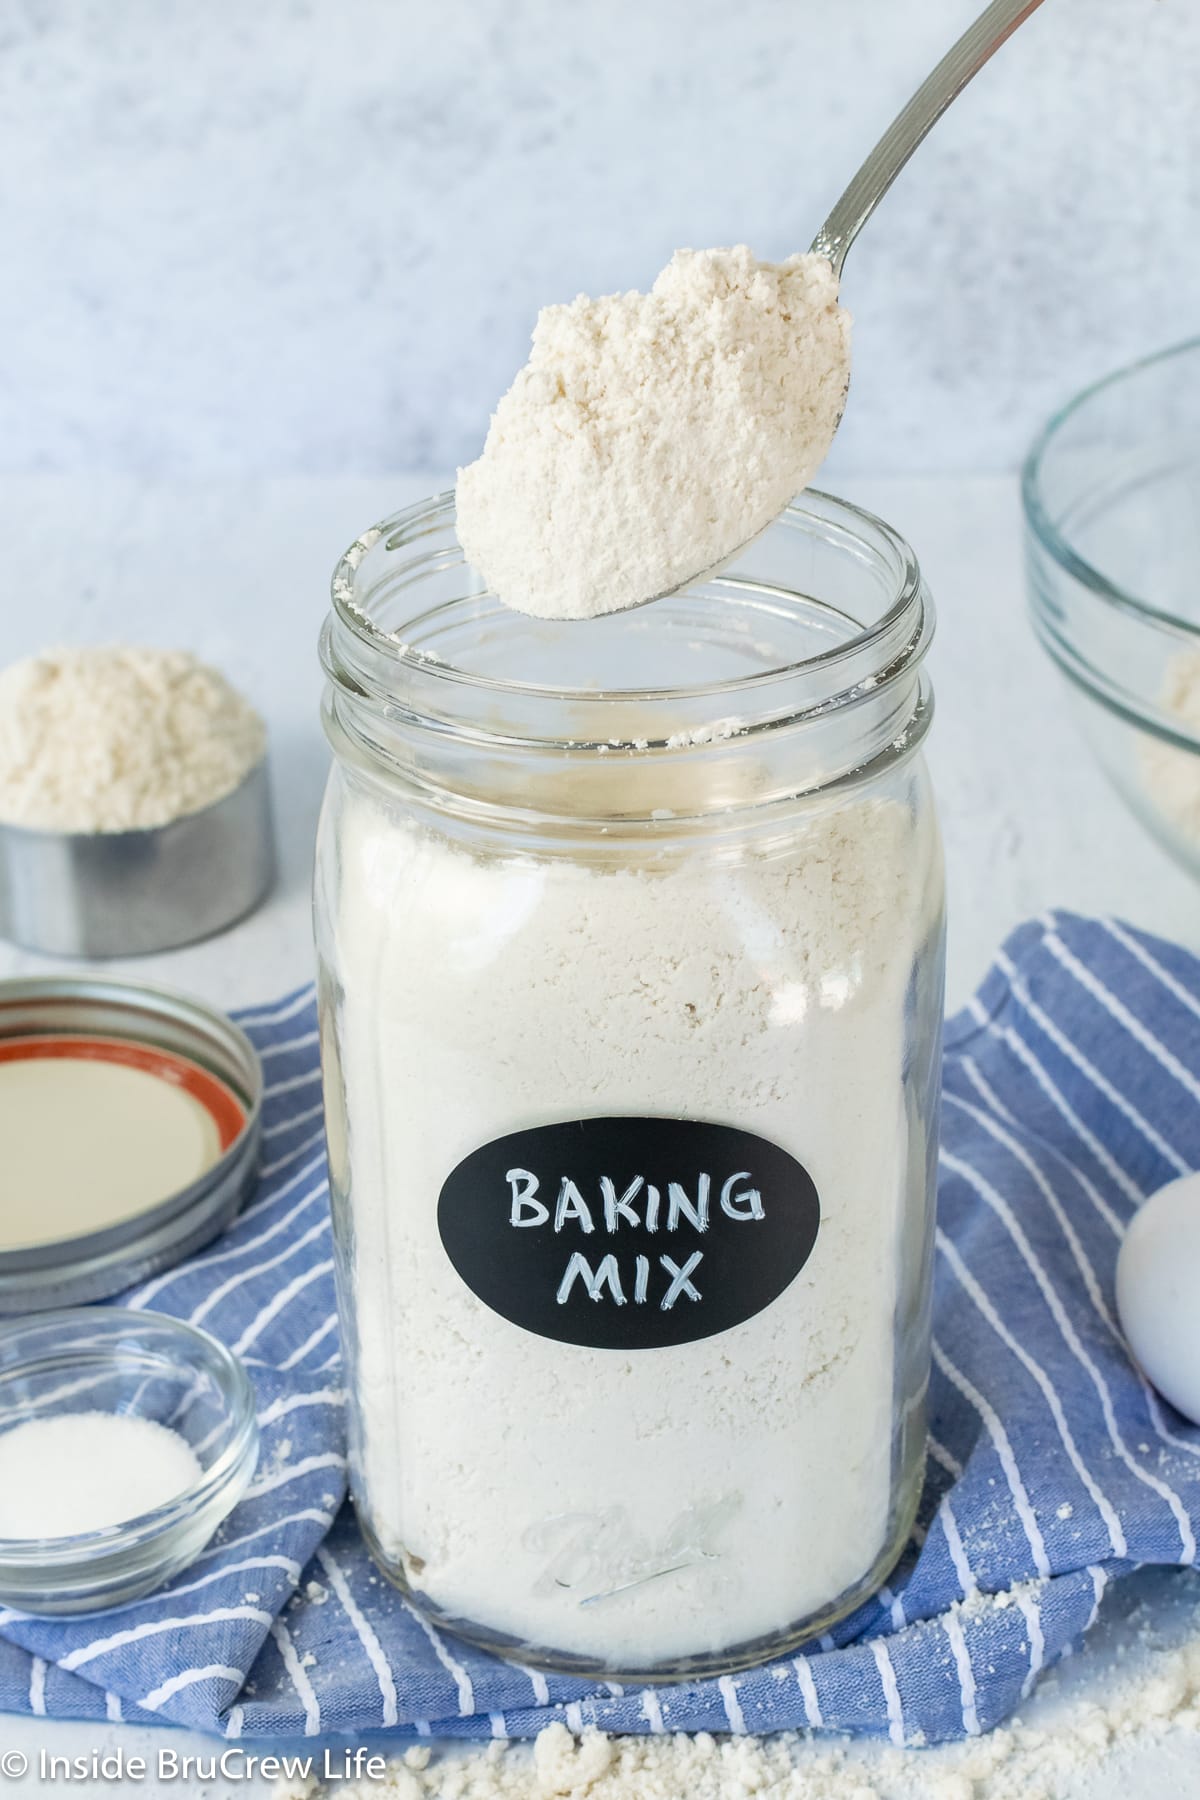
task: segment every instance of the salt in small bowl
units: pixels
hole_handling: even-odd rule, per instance
[[[130,1520],[74,1536],[36,1539],[0,1538],[0,1601],[34,1616],[88,1613],[118,1607],[152,1592],[191,1564],[247,1490],[259,1456],[259,1438],[253,1389],[240,1360],[208,1333],[166,1315],[111,1308],[82,1308],[48,1312],[0,1323],[0,1431],[67,1412],[102,1411],[149,1419],[182,1435],[203,1469],[201,1478],[165,1504]]]

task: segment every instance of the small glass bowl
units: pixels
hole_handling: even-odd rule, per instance
[[[0,1539],[0,1601],[34,1616],[84,1613],[119,1607],[154,1590],[192,1563],[247,1489],[258,1458],[259,1438],[253,1389],[242,1365],[227,1348],[203,1331],[166,1315],[108,1308],[53,1311],[0,1324],[0,1431],[65,1412],[104,1411],[145,1418],[170,1427],[186,1439],[204,1470],[201,1479],[167,1503],[128,1521],[79,1535],[31,1540]]]
[[[1200,337],[1120,369],[1079,394],[1051,419],[1030,449],[1022,475],[1028,582],[1033,621],[1041,641],[1072,687],[1082,728],[1100,763],[1139,820],[1178,861],[1200,877],[1200,496]]]

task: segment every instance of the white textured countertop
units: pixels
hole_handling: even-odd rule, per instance
[[[315,647],[333,562],[365,525],[444,482],[406,478],[170,484],[55,478],[11,478],[0,489],[0,527],[8,583],[0,607],[0,665],[52,642],[144,641],[187,646],[219,665],[256,701],[268,718],[281,855],[278,890],[259,914],[206,944],[112,968],[194,990],[225,1007],[263,1001],[306,978],[310,971],[308,865],[327,757],[317,715],[321,682]],[[1021,918],[1052,905],[1113,914],[1200,948],[1200,893],[1135,824],[1092,762],[1067,711],[1065,690],[1035,643],[1025,617],[1017,489],[1011,478],[858,479],[845,492],[904,531],[919,553],[940,612],[931,665],[938,705],[929,751],[945,833],[950,901],[950,1004],[957,1007],[982,975],[994,945]],[[1135,1758],[1119,1755],[1090,1795],[1200,1800],[1200,1749],[1193,1737]],[[0,1718],[0,1747],[76,1754],[119,1741],[132,1753],[153,1754],[157,1733]],[[181,1795],[254,1794],[259,1784],[176,1782],[167,1791]],[[63,966],[0,945],[0,976]],[[6,1787],[21,1795],[51,1790],[32,1773]],[[154,1792],[155,1784],[105,1783],[111,1794]],[[179,1750],[203,1746],[173,1733]],[[1087,1686],[1086,1656],[1073,1677]]]

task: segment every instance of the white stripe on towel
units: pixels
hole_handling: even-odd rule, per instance
[[[1126,1096],[1120,1092],[1066,1035],[1037,1002],[1010,960],[1002,950],[997,957],[997,964],[1008,976],[1013,993],[1029,1016],[1057,1048],[1126,1119],[1161,1156],[1181,1174],[1189,1172],[1188,1165]]]
[[[407,1600],[402,1598],[401,1605],[408,1614],[419,1626],[427,1638],[439,1662],[456,1684],[459,1717],[470,1717],[475,1711],[473,1686],[469,1674],[451,1653],[444,1640],[430,1621],[426,1620]]]
[[[310,983],[302,989],[273,1006],[240,1012],[236,1016],[236,1021],[243,1029],[281,1023],[313,1003],[316,991]]]
[[[375,1632],[355,1602],[341,1567],[325,1545],[317,1549],[317,1559],[329,1577],[330,1584],[355,1631],[366,1653],[376,1677],[382,1701],[382,1726],[387,1729],[397,1724],[398,1712],[396,1687],[389,1664]]]
[[[745,1735],[746,1725],[738,1697],[736,1685],[733,1679],[727,1675],[719,1678],[718,1687],[731,1732],[735,1735]]]
[[[301,1703],[305,1717],[305,1736],[314,1736],[319,1732],[321,1724],[320,1706],[308,1676],[298,1656],[289,1632],[282,1620],[277,1618],[272,1624],[271,1634],[279,1649],[285,1669]]]
[[[244,1356],[265,1330],[291,1303],[302,1292],[318,1280],[331,1273],[334,1265],[331,1257],[299,1273],[265,1304],[233,1345],[234,1355]]]
[[[1017,1583],[1012,1590],[1015,1599],[1025,1621],[1029,1646],[1029,1668],[1022,1684],[1022,1698],[1028,1696],[1044,1664],[1045,1646],[1038,1601],[1023,1584]]]
[[[1045,941],[1051,953],[1085,991],[1089,993],[1141,1048],[1147,1052],[1184,1090],[1195,1101],[1200,1102],[1200,1082],[1172,1051],[1090,970],[1085,967],[1061,939],[1055,929],[1046,933]]]
[[[641,1710],[653,1734],[661,1734],[666,1730],[658,1696],[652,1688],[645,1688],[642,1693]]]
[[[60,1668],[72,1671],[116,1648],[170,1631],[205,1627],[237,1619],[252,1620],[265,1628],[270,1625],[273,1614],[259,1607],[244,1605],[232,1607],[216,1607],[209,1612],[150,1620],[94,1640],[71,1651],[58,1659]]]
[[[316,1198],[326,1191],[327,1181],[323,1174],[289,1211],[257,1237],[246,1242],[237,1242],[223,1249],[201,1254],[183,1268],[176,1268],[166,1271],[149,1282],[125,1303],[132,1307],[142,1308],[183,1273],[205,1273],[258,1247],[283,1231]],[[242,1214],[240,1223],[244,1223],[252,1211],[266,1204],[274,1204],[302,1179],[322,1169],[324,1157],[319,1154],[277,1191]]]
[[[1088,1376],[1097,1393],[1109,1438],[1120,1460],[1139,1481],[1162,1500],[1170,1510],[1181,1539],[1180,1563],[1188,1566],[1196,1560],[1196,1542],[1187,1513],[1174,1490],[1160,1478],[1139,1466],[1128,1450],[1117,1423],[1110,1390],[1102,1374],[1078,1337],[1063,1301],[1006,1200],[972,1165],[945,1149],[941,1155],[944,1165],[962,1176],[1001,1221],[1035,1281],[1067,1347]]]
[[[1056,1389],[1043,1368],[1016,1339],[1000,1317],[989,1298],[965,1264],[957,1248],[940,1228],[936,1235],[937,1245],[962,1286],[992,1329],[1027,1371],[1044,1397],[1072,1466],[1099,1511],[1108,1532],[1114,1555],[1124,1557],[1127,1553],[1127,1544],[1117,1514],[1080,1455]]]
[[[1026,1042],[1012,1027],[992,1025],[988,1029],[1022,1062],[1050,1102],[1064,1119],[1076,1137],[1106,1171],[1115,1184],[1135,1206],[1140,1204],[1143,1197],[1141,1190],[1090,1129],[1084,1124]],[[1110,1221],[1117,1236],[1121,1236],[1125,1227],[1111,1214]]]
[[[947,1494],[940,1503],[937,1514],[941,1520],[950,1556],[964,1599],[968,1599],[978,1591],[978,1583],[971,1569],[963,1544],[961,1535]]]
[[[172,1676],[139,1700],[137,1704],[145,1710],[157,1711],[173,1696],[185,1688],[210,1679],[220,1679],[232,1682],[240,1689],[245,1679],[243,1671],[225,1664],[212,1664],[204,1666],[186,1669]]]
[[[1099,924],[1156,978],[1175,999],[1200,1019],[1200,1002],[1148,951],[1134,940],[1114,919],[1100,919]]]
[[[794,1659],[793,1663],[809,1726],[813,1729],[820,1729],[824,1723],[822,1712],[809,1659],[803,1655]]]
[[[870,1645],[881,1680],[889,1725],[889,1738],[894,1745],[903,1746],[905,1742],[905,1731],[902,1707],[895,1670],[886,1646],[881,1639],[873,1639]]]
[[[263,1140],[282,1135],[315,1118],[322,1116],[324,1109],[322,1101],[296,1114],[289,1114],[284,1118],[263,1127],[262,1134]]]
[[[320,1326],[294,1351],[280,1364],[281,1370],[286,1371],[292,1369],[332,1331],[336,1328],[338,1321],[337,1312],[330,1314]]]
[[[1038,1575],[1048,1579],[1051,1572],[1043,1537],[1021,1476],[1012,1446],[1004,1427],[990,1403],[951,1360],[935,1338],[932,1345],[933,1357],[940,1370],[977,1411],[993,1444],[1013,1497],[1014,1506],[1030,1547]]]
[[[233,1292],[245,1283],[270,1271],[286,1261],[330,1229],[330,1216],[326,1211],[319,1220],[305,1232],[272,1257],[229,1277],[215,1289],[189,1314],[189,1322],[197,1325]]]
[[[343,1407],[346,1397],[346,1390],[340,1387],[332,1388],[327,1387],[315,1391],[278,1397],[257,1415],[260,1428],[275,1422],[299,1409],[315,1406]]]
[[[977,1691],[968,1649],[958,1614],[951,1609],[942,1619],[952,1650],[960,1687],[964,1731],[969,1736],[979,1735],[980,1729],[977,1708]]]
[[[314,1029],[300,1036],[260,1046],[258,1053],[261,1059],[315,1046],[319,1043],[319,1032]]]
[[[299,1462],[257,1477],[246,1491],[245,1500],[255,1499],[315,1470],[323,1468],[337,1468],[344,1471],[346,1464],[346,1457],[338,1452],[323,1452],[304,1458]]]

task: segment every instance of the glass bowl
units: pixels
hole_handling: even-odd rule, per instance
[[[1050,420],[1029,451],[1022,477],[1030,603],[1039,639],[1070,683],[1083,731],[1102,766],[1139,820],[1178,861],[1200,875],[1200,337],[1120,369],[1079,394]]]
[[[45,1313],[0,1324],[0,1433],[27,1421],[67,1412],[102,1411],[142,1417],[170,1427],[188,1441],[203,1471],[201,1478],[166,1504],[122,1523],[74,1536],[37,1539],[0,1538],[0,1601],[34,1615],[85,1613],[120,1606],[150,1592],[191,1564],[247,1489],[258,1458],[259,1439],[253,1389],[242,1365],[227,1348],[203,1331],[168,1316],[138,1311],[80,1308]]]

